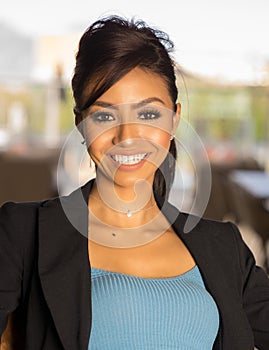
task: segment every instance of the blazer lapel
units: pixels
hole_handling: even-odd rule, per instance
[[[237,284],[240,278],[237,271],[233,270],[234,262],[239,257],[235,255],[234,247],[230,251],[228,242],[232,242],[231,238],[227,240],[227,235],[231,237],[226,227],[216,222],[208,220],[201,219],[193,229],[188,233],[182,232],[189,214],[179,213],[175,221],[175,213],[176,209],[168,203],[165,203],[162,211],[172,225],[175,231],[185,244],[194,258],[203,277],[204,282],[207,289],[214,299],[218,307],[220,315],[220,325],[219,332],[213,347],[214,350],[226,349],[227,348],[235,350],[248,349],[253,348],[249,336],[251,331],[245,314],[240,306],[241,300],[239,296]],[[235,325],[241,325],[244,329],[245,333],[238,335],[234,330]],[[224,338],[223,326],[225,325],[225,336]]]
[[[218,306],[222,305],[221,294],[223,293],[219,290],[222,283],[220,279],[222,275],[221,271],[217,272],[216,267],[216,262],[212,256],[209,246],[205,242],[204,235],[201,230],[196,227],[200,224],[198,223],[189,233],[184,233],[183,229],[184,229],[186,222],[188,218],[188,214],[179,212],[175,207],[168,202],[161,202],[158,197],[156,199],[158,204],[162,211],[174,229],[176,233],[184,243],[189,250],[198,266],[207,289],[214,299]],[[220,323],[220,328],[213,349],[215,350],[219,350],[223,349],[222,344],[222,323]]]
[[[214,233],[210,232],[211,234],[210,243],[206,242],[204,233],[196,225],[189,234],[182,232],[186,222],[186,217],[184,213],[179,213],[178,218],[172,226],[177,234],[182,240],[189,250],[193,257],[202,275],[206,287],[218,306],[220,314],[220,327],[213,349],[215,350],[219,350],[223,349],[222,326],[222,315],[220,310],[223,310],[222,306],[225,304],[227,309],[227,299],[225,299],[225,288],[223,288],[223,279],[222,268],[218,264],[217,258],[214,254],[214,244],[211,243],[216,239]]]
[[[90,269],[88,257],[88,244],[87,235],[88,217],[87,198],[91,188],[92,182],[82,188],[75,191],[69,196],[47,202],[40,208],[39,215],[39,271],[41,283],[44,293],[45,298],[64,348],[67,350],[80,350],[88,348],[88,344],[90,332],[91,309],[90,280]]]

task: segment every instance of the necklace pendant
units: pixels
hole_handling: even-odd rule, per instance
[[[128,209],[126,214],[129,219],[132,215],[132,212],[129,210]]]

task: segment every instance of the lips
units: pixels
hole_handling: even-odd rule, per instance
[[[133,165],[138,164],[147,157],[148,153],[141,153],[137,154],[126,155],[120,154],[115,154],[111,155],[111,157],[113,160],[121,165]]]

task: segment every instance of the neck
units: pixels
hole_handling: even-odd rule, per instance
[[[102,184],[96,179],[89,198],[89,208],[96,217],[108,224],[120,227],[134,227],[145,224],[154,218],[159,210],[156,204],[152,188],[144,182],[138,183],[134,190],[133,188],[121,187],[107,181],[102,180]]]

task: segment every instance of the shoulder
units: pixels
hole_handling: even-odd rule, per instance
[[[218,221],[210,219],[202,218],[201,218],[197,226],[198,233],[199,232],[205,234],[203,235],[207,235],[210,237],[214,236],[215,237],[223,242],[225,241],[230,242],[233,244],[236,244],[243,239],[240,232],[236,224],[232,222],[228,221]]]
[[[247,245],[237,225],[232,222],[226,221],[228,222],[217,221],[204,218],[200,218],[195,227],[190,232],[186,234],[188,236],[188,240],[194,242],[195,245],[199,245],[203,250],[204,254],[209,254],[214,257],[219,263],[223,263],[243,273],[256,265],[255,257],[250,249]],[[189,215],[185,213],[180,213],[184,217],[183,222],[186,222],[187,218]]]
[[[25,229],[25,226],[29,226],[35,222],[37,218],[38,209],[43,205],[43,202],[5,202],[0,208],[0,228],[4,229],[8,228],[10,231],[15,229],[20,231]]]
[[[193,246],[203,250],[203,253],[213,256],[219,261],[224,261],[225,263],[235,265],[236,260],[239,265],[240,263],[239,259],[245,259],[253,255],[245,243],[238,228],[234,223],[227,221],[228,222],[217,221],[199,217],[186,213],[180,213],[174,225],[178,234],[180,235],[182,239]]]
[[[30,245],[37,235],[38,229],[40,224],[41,216],[47,220],[45,221],[51,220],[52,224],[57,221],[65,220],[68,215],[75,220],[79,221],[80,208],[87,210],[85,199],[88,195],[93,182],[92,180],[81,187],[76,189],[70,194],[40,201],[30,202],[7,202],[0,206],[0,245],[3,241],[12,243],[15,246],[19,247],[27,246],[28,241]]]
[[[199,223],[197,227],[198,232],[202,233],[210,238],[214,237],[220,244],[226,243],[230,246],[238,247],[240,245],[245,244],[242,237],[241,233],[238,227],[235,223],[228,221],[225,222],[212,220],[210,219],[202,218]]]
[[[33,246],[35,240],[37,229],[38,213],[38,209],[42,204],[42,202],[23,202],[19,203],[11,202],[5,202],[0,208],[0,243],[3,249],[4,249],[15,256],[16,255],[21,258],[24,256],[25,252],[29,250],[28,248]]]
[[[232,240],[235,244],[235,240],[241,237],[240,233],[237,226],[233,223],[229,221],[223,222],[225,221],[219,221],[205,218],[188,213],[184,212],[178,212],[177,218],[175,222],[176,225],[181,228],[181,231],[185,234],[189,234],[194,237],[198,236],[205,239],[209,238],[210,239],[217,238],[217,239],[221,238],[228,241]]]
[[[18,203],[14,202],[5,202],[0,208],[0,218],[1,228],[11,227],[14,228],[19,228],[23,223],[23,226],[28,224],[31,222],[35,221],[36,216],[39,208],[42,204],[42,202],[22,202]]]
[[[0,206],[0,211],[1,215],[0,217],[2,221],[5,217],[7,218],[16,216],[17,217],[23,216],[26,214],[30,214],[36,212],[38,208],[42,205],[42,202],[6,202]]]
[[[245,252],[246,255],[252,255],[252,253],[247,246],[238,227],[235,223],[229,221],[225,222],[218,221],[207,219],[201,219],[200,224],[198,227],[198,231],[202,232],[210,240],[214,242],[216,247],[227,253],[232,257],[234,253],[240,260],[241,256],[241,252]]]

